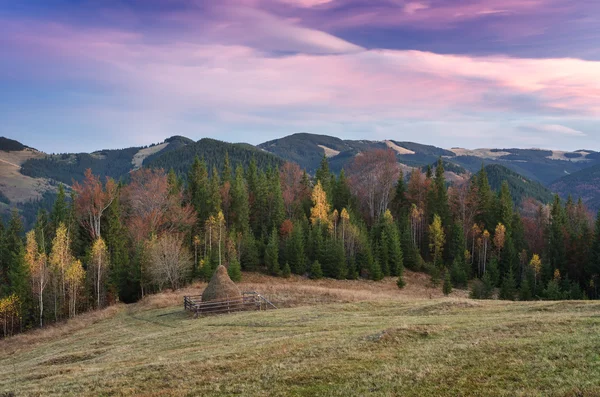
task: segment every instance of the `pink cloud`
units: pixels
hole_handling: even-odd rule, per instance
[[[361,109],[389,115],[416,114],[425,109],[429,112],[450,110],[521,111],[517,105],[488,103],[486,99],[500,92],[507,95],[526,95],[549,109],[600,116],[600,62],[571,59],[519,59],[500,56],[476,57],[437,54],[417,51],[361,50],[335,55],[319,55],[301,54],[271,58],[245,45],[223,44],[199,44],[181,41],[167,44],[150,44],[139,35],[115,30],[81,30],[53,24],[36,24],[31,26],[13,26],[9,33],[13,42],[27,47],[29,53],[38,55],[43,63],[76,64],[80,67],[64,71],[64,75],[79,74],[81,78],[108,82],[123,86],[123,90],[141,103],[150,103],[175,109],[214,106],[254,109],[265,107],[319,107],[325,110]],[[63,72],[58,68],[42,69],[38,73],[55,73],[59,79]]]

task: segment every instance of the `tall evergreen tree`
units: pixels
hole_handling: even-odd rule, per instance
[[[213,166],[212,174],[210,178],[209,187],[209,192],[208,199],[206,205],[208,209],[210,215],[214,215],[218,214],[222,208],[220,188],[221,184],[220,177],[217,168]]]
[[[69,210],[69,206],[67,202],[66,194],[65,189],[63,184],[59,184],[58,191],[51,213],[50,217],[51,229],[56,230],[56,229],[60,223],[68,224]],[[54,236],[48,236],[49,238]]]
[[[323,188],[331,204],[331,199],[333,195],[332,193],[331,176],[331,172],[330,172],[328,160],[325,154],[324,154],[321,161],[319,169],[315,172],[315,184],[320,181]]]
[[[300,222],[295,222],[292,233],[286,244],[286,257],[292,272],[296,274],[304,274],[306,271],[306,257],[304,245],[304,235],[302,226]]]
[[[244,178],[242,166],[238,165],[236,168],[235,177],[231,191],[231,216],[233,228],[236,233],[246,234],[250,230],[249,215],[249,202],[248,189]]]
[[[344,169],[342,169],[337,180],[336,180],[333,191],[333,208],[341,213],[342,209],[348,208],[350,203],[351,197],[351,193],[350,189],[345,173]]]
[[[139,275],[135,268],[130,260],[128,248],[131,243],[122,217],[120,195],[119,193],[108,210],[105,218],[106,224],[106,229],[105,236],[107,248],[110,256],[110,263],[112,267],[109,271],[109,289],[118,296],[119,300],[127,303],[136,302],[140,294]]]
[[[279,256],[279,238],[277,230],[274,227],[270,235],[268,243],[265,250],[265,263],[267,267],[268,272],[273,275],[280,275]]]
[[[265,215],[268,222],[267,226],[270,231],[273,227],[279,229],[285,218],[285,209],[278,169],[276,169],[268,173],[267,188],[267,199],[266,204],[269,212]]]
[[[558,269],[562,274],[566,274],[567,260],[565,243],[564,228],[566,223],[565,212],[558,195],[556,195],[551,210],[551,220],[548,232],[548,247],[547,260],[544,262],[549,266],[545,266],[542,270],[542,279],[544,283],[548,282],[553,276],[555,269]]]
[[[206,205],[209,203],[209,183],[207,167],[204,159],[201,160],[196,156],[188,174],[188,187],[190,200],[198,215],[198,224],[200,228],[203,228],[204,224],[210,215],[211,208]]]

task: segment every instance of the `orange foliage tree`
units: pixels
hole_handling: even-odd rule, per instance
[[[76,194],[75,205],[80,222],[85,229],[89,232],[92,240],[95,240],[101,237],[101,220],[104,213],[108,208],[116,197],[118,188],[113,179],[107,177],[106,183],[104,187],[98,176],[93,175],[91,169],[86,169],[83,185],[76,181],[73,185],[73,189]]]

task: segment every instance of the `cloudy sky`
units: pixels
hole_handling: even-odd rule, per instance
[[[600,0],[227,0],[34,0],[26,1],[0,0],[0,134],[49,152],[80,151],[148,144],[173,135],[258,143],[297,132],[312,132],[352,139],[389,139],[415,141],[445,147],[533,147],[600,150]]]

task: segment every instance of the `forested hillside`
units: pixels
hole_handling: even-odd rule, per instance
[[[186,175],[196,157],[202,158],[212,167],[222,170],[225,164],[225,159],[227,153],[231,166],[234,167],[240,164],[246,168],[254,158],[257,167],[264,169],[281,165],[284,162],[278,157],[260,150],[250,145],[242,144],[233,144],[207,138],[205,138],[194,143],[183,146],[176,150],[161,153],[155,157],[147,159],[143,165],[152,168],[161,168],[167,170],[173,169],[177,175]]]
[[[21,151],[27,149],[28,147],[19,142],[18,141],[3,137],[0,137],[0,150],[9,152],[12,151]]]
[[[417,167],[406,181],[397,162],[397,149],[370,149],[355,157],[339,175],[332,174],[327,159],[323,157],[313,179],[295,163],[281,163],[278,158],[243,145],[230,145],[208,139],[165,154],[168,173],[152,161],[154,167],[134,170],[125,184],[95,175],[88,168],[81,183],[74,183],[71,200],[62,185],[49,211],[39,211],[34,227],[25,236],[21,218],[15,211],[7,224],[0,227],[0,319],[5,336],[119,302],[133,302],[145,295],[167,288],[177,289],[195,279],[209,280],[218,265],[226,266],[232,278],[239,281],[240,269],[284,277],[294,274],[315,278],[357,279],[366,278],[377,281],[388,275],[396,278],[399,289],[404,287],[403,268],[428,273],[432,286],[449,294],[454,286],[470,287],[472,297],[484,299],[497,298],[510,300],[599,298],[596,286],[600,281],[600,217],[594,226],[584,203],[563,202],[556,196],[549,206],[530,197],[525,205],[516,207],[513,193],[520,198],[528,194],[544,195],[530,182],[498,166],[486,167],[469,181],[448,186],[443,161],[424,173]],[[505,179],[495,192],[499,179]]]
[[[534,182],[503,166],[493,164],[484,167],[491,187],[496,191],[500,191],[502,184],[506,182],[512,197],[515,203],[520,204],[526,198],[532,198],[542,203],[551,203],[553,199],[553,195],[551,191],[538,182]]]
[[[600,210],[600,164],[586,169],[585,169],[564,177],[560,179],[551,185],[551,189],[559,194],[566,200],[570,195],[575,198],[581,197],[585,204],[594,210]]]
[[[36,178],[49,178],[70,185],[75,181],[79,181],[83,180],[86,169],[91,169],[95,173],[103,178],[108,177],[119,179],[127,174],[133,168],[132,163],[133,156],[142,148],[136,147],[132,148],[113,150],[104,150],[92,153],[65,154],[49,155],[41,159],[32,159],[25,162],[22,166],[21,172],[25,175]]]

